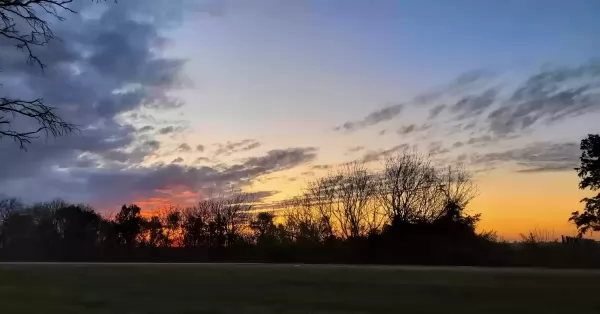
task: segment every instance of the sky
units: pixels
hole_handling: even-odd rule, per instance
[[[135,202],[148,209],[171,203],[191,205],[201,198],[225,192],[234,187],[254,193],[264,205],[298,194],[304,184],[346,162],[359,160],[374,168],[381,167],[377,160],[409,148],[430,156],[439,165],[462,165],[472,172],[481,192],[467,210],[482,213],[481,230],[494,230],[509,239],[537,228],[558,236],[576,233],[567,220],[572,212],[583,207],[578,201],[587,194],[576,187],[579,141],[589,133],[599,133],[600,42],[596,36],[600,28],[598,0],[458,1],[224,0],[128,0],[102,3],[76,1],[71,7],[80,14],[64,12],[65,22],[53,21],[54,32],[60,39],[34,51],[47,66],[44,71],[26,63],[25,56],[9,42],[0,41],[0,93],[9,97],[42,98],[64,118],[77,124],[82,131],[62,138],[38,138],[24,151],[9,140],[0,140],[0,194],[34,202],[59,198],[91,204],[102,211],[116,211],[121,204]]]

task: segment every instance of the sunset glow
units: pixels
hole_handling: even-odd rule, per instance
[[[261,209],[301,193],[307,183],[350,161],[362,161],[369,169],[381,169],[381,159],[409,149],[431,157],[436,166],[462,165],[472,173],[480,193],[468,207],[469,212],[482,214],[479,230],[494,230],[507,239],[515,239],[534,228],[560,235],[574,235],[577,229],[567,220],[588,192],[578,190],[579,141],[589,133],[600,133],[600,63],[598,57],[599,1],[580,1],[577,5],[556,1],[542,7],[535,1],[388,1],[256,1],[250,6],[244,1],[153,1],[151,6],[142,1],[119,1],[117,11],[109,2],[78,7],[82,14],[70,16],[53,30],[65,43],[54,42],[38,53],[47,65],[43,76],[34,76],[22,57],[7,54],[0,69],[2,88],[19,97],[42,98],[81,128],[81,132],[57,139],[35,138],[26,152],[10,141],[0,141],[0,194],[34,202],[57,198],[88,203],[105,212],[118,210],[121,205],[134,203],[149,212],[170,206],[190,207],[203,199],[235,189],[254,194]]]

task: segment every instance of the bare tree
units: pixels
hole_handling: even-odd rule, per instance
[[[333,236],[333,232],[330,220],[325,217],[313,206],[314,201],[305,194],[286,201],[282,206],[284,209],[285,227],[292,240],[300,242],[307,242],[320,243]]]
[[[433,215],[433,211],[439,207],[437,196],[439,194],[437,178],[435,169],[427,158],[415,152],[406,150],[398,155],[387,157],[384,161],[384,166],[378,186],[378,195],[381,206],[390,220],[406,222],[413,222],[422,220],[426,220]]]
[[[317,215],[315,220],[331,234],[336,234],[343,238],[350,238],[363,236],[382,227],[385,216],[380,212],[376,197],[376,191],[377,176],[365,167],[363,163],[355,162],[347,164],[336,171],[309,183],[301,198],[301,207],[306,215]]]
[[[405,151],[396,156],[388,157],[384,162],[384,168],[379,181],[378,196],[383,209],[391,220],[408,223],[425,222],[432,222],[446,216],[460,217],[468,204],[478,194],[478,190],[469,173],[462,168],[455,168],[451,167],[439,169],[432,165],[428,158],[415,152]]]
[[[24,206],[23,203],[19,200],[15,198],[9,198],[5,199],[1,199],[0,202],[0,228],[4,222],[10,214],[16,211],[21,210],[25,207]]]
[[[33,47],[46,45],[55,38],[50,23],[44,17],[54,18],[60,21],[64,20],[59,11],[76,13],[67,7],[74,0],[0,0],[0,40],[13,44],[17,48],[26,52],[28,63],[38,65],[43,69],[46,65],[34,54]],[[75,125],[65,121],[56,114],[56,108],[45,105],[43,99],[26,100],[7,97],[0,97],[0,138],[7,137],[18,143],[21,149],[25,149],[32,139],[38,137],[40,133],[45,132],[46,136],[50,135],[54,137],[61,136],[78,129]],[[28,127],[18,127],[14,124],[22,124]],[[34,127],[29,127],[29,121],[33,122]]]
[[[479,193],[477,185],[473,181],[469,172],[462,168],[456,167],[455,168],[449,167],[445,169],[439,170],[437,175],[438,187],[441,192],[442,201],[445,211],[451,209],[457,210],[457,212],[450,213],[446,212],[437,212],[435,219],[438,219],[440,215],[448,215],[458,217],[462,215],[462,212],[467,206]]]
[[[182,210],[177,206],[172,206],[172,205],[159,211],[159,217],[163,231],[164,237],[164,241],[163,246],[167,247],[178,246],[183,246],[182,224],[183,218]]]
[[[359,237],[367,234],[372,231],[379,229],[382,223],[382,216],[375,201],[376,191],[376,177],[373,172],[368,170],[362,163],[354,162],[346,165],[339,169],[332,182],[336,184],[330,189],[332,192],[332,212],[340,231],[345,238]]]

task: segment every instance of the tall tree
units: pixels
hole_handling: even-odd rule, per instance
[[[141,209],[136,205],[123,205],[120,212],[116,216],[114,222],[118,237],[119,244],[124,245],[130,248],[134,247],[137,243],[137,237],[141,234],[144,221],[143,217],[141,215]]]
[[[589,134],[588,137],[582,140],[580,146],[582,153],[580,159],[581,166],[576,170],[581,180],[579,184],[579,189],[588,189],[592,191],[596,191],[600,189],[600,135],[596,134]],[[590,230],[595,231],[600,231],[600,192],[596,196],[582,199],[581,202],[585,202],[585,207],[582,213],[578,211],[574,212],[569,220],[576,224],[579,232],[579,236],[581,236]]]

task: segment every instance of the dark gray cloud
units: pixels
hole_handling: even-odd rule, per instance
[[[401,151],[409,149],[410,145],[406,144],[399,144],[389,149],[374,151],[370,151],[365,154],[362,159],[362,161],[367,162],[371,162],[380,160],[382,158],[392,155]]]
[[[193,162],[198,163],[202,163],[211,162],[211,160],[209,158],[205,157],[199,157]]]
[[[561,143],[539,142],[528,146],[509,150],[501,152],[495,152],[481,155],[477,154],[471,157],[472,163],[478,165],[493,165],[501,163],[516,163],[520,168],[519,172],[545,172],[568,171],[572,170],[578,166],[578,160],[580,152],[578,143],[573,142]]]
[[[431,128],[431,126],[429,125],[424,124],[419,126],[415,124],[409,124],[411,125],[400,127],[397,131],[398,134],[403,135],[407,135],[413,133],[424,131],[425,131]]]
[[[197,145],[196,148],[197,151],[200,152],[204,152],[205,148],[205,146],[203,145]]]
[[[71,4],[73,9],[81,14],[63,13],[67,21],[53,23],[54,32],[59,38],[42,47],[34,47],[34,52],[46,66],[43,75],[40,69],[26,64],[23,53],[15,49],[0,49],[0,95],[28,99],[43,98],[46,104],[55,107],[59,116],[80,126],[81,132],[70,136],[56,139],[37,139],[31,144],[28,152],[21,151],[12,143],[0,140],[0,189],[11,195],[23,197],[27,202],[59,197],[75,201],[84,201],[112,199],[117,202],[133,201],[136,193],[152,195],[153,189],[142,191],[145,183],[154,180],[157,189],[165,181],[159,179],[167,173],[172,173],[175,179],[179,174],[209,172],[204,169],[189,170],[176,166],[157,165],[145,167],[138,165],[148,157],[156,155],[161,145],[148,133],[153,127],[149,125],[138,130],[118,117],[125,114],[136,122],[148,115],[135,112],[142,108],[168,110],[182,105],[179,100],[170,96],[172,91],[184,86],[179,76],[186,61],[166,56],[163,52],[166,40],[161,34],[181,22],[185,11],[182,0],[130,0],[117,2],[76,1]],[[0,46],[12,45],[0,38]]]
[[[162,197],[168,197],[168,191],[180,190],[193,192],[202,195],[225,193],[233,188],[241,188],[250,184],[261,176],[295,167],[301,164],[313,161],[316,156],[317,149],[311,147],[274,150],[270,151],[264,155],[249,158],[240,163],[231,165],[222,165],[213,167],[201,166],[194,167],[181,164],[183,158],[177,158],[170,164],[157,163],[149,166],[132,165],[125,168],[120,167],[116,168],[94,167],[77,168],[71,167],[64,170],[65,176],[60,173],[47,181],[37,182],[33,187],[44,185],[51,183],[50,187],[56,186],[62,190],[69,187],[71,196],[80,196],[73,201],[80,200],[90,202],[102,209],[119,205],[124,203]],[[23,188],[23,183],[18,180],[12,180],[13,186],[8,189],[3,189],[7,195],[23,196],[18,191]],[[63,196],[50,189],[48,194],[52,196]]]
[[[453,142],[452,148],[459,148],[464,146],[464,143],[459,141],[458,141],[454,143]]]
[[[252,168],[267,169],[270,171],[279,171],[288,169],[313,160],[316,158],[316,153],[318,149],[314,147],[308,147],[300,148],[296,148],[280,149],[268,151],[266,155],[258,157],[254,157],[248,158],[243,165],[249,169]]]
[[[166,126],[168,127],[164,127],[158,130],[158,133],[164,135],[172,133],[177,131],[177,128],[173,126]]]
[[[351,121],[347,122],[342,125],[335,128],[334,130],[339,131],[345,131],[349,132],[354,131],[378,124],[379,123],[391,120],[397,116],[401,113],[404,106],[403,104],[397,104],[380,109],[369,114],[361,120],[357,121]]]
[[[488,70],[479,69],[481,70],[474,70],[463,73],[457,77],[448,84],[439,88],[423,93],[414,98],[414,103],[419,105],[424,104],[430,104],[446,96],[456,96],[474,89],[476,89],[480,86],[482,82],[486,82],[496,74]]]
[[[153,131],[154,129],[154,127],[150,126],[145,126],[141,128],[140,127],[139,132],[146,132]]]
[[[397,132],[399,134],[408,134],[416,131],[418,127],[414,124],[413,124],[399,128]]]
[[[261,146],[261,143],[256,140],[252,139],[245,139],[238,142],[228,142],[224,144],[214,144],[218,147],[215,151],[215,155],[218,156],[222,155],[224,156],[228,156],[234,153],[248,151],[252,150]]]
[[[435,119],[446,107],[446,105],[442,104],[429,109],[429,119]]]
[[[504,135],[517,133],[531,128],[535,125],[542,123],[550,124],[561,120],[599,111],[600,107],[600,61],[590,61],[579,66],[573,67],[560,67],[546,68],[528,78],[525,82],[515,89],[507,100],[486,116],[490,131],[497,135]]]
[[[363,150],[366,148],[363,146],[354,146],[356,147],[351,147],[347,149],[347,153],[355,153]]]
[[[461,120],[467,118],[473,118],[477,117],[490,108],[495,101],[499,91],[498,89],[487,89],[479,94],[473,95],[464,96],[457,102],[449,108],[449,111],[457,116],[457,119]]]
[[[450,151],[448,148],[444,148],[443,146],[443,142],[439,141],[435,142],[433,142],[429,144],[428,151],[429,155],[433,156],[438,155],[440,155],[448,153]]]
[[[178,157],[171,162],[171,163],[175,163],[173,164],[179,163],[183,163],[184,161],[185,160],[181,157]]]
[[[192,151],[192,149],[189,144],[185,143],[183,143],[178,146],[177,151],[182,152],[188,152]]]
[[[489,143],[493,142],[496,140],[489,135],[484,135],[482,136],[474,137],[470,138],[467,142],[467,144],[471,145],[480,146],[484,146]]]

